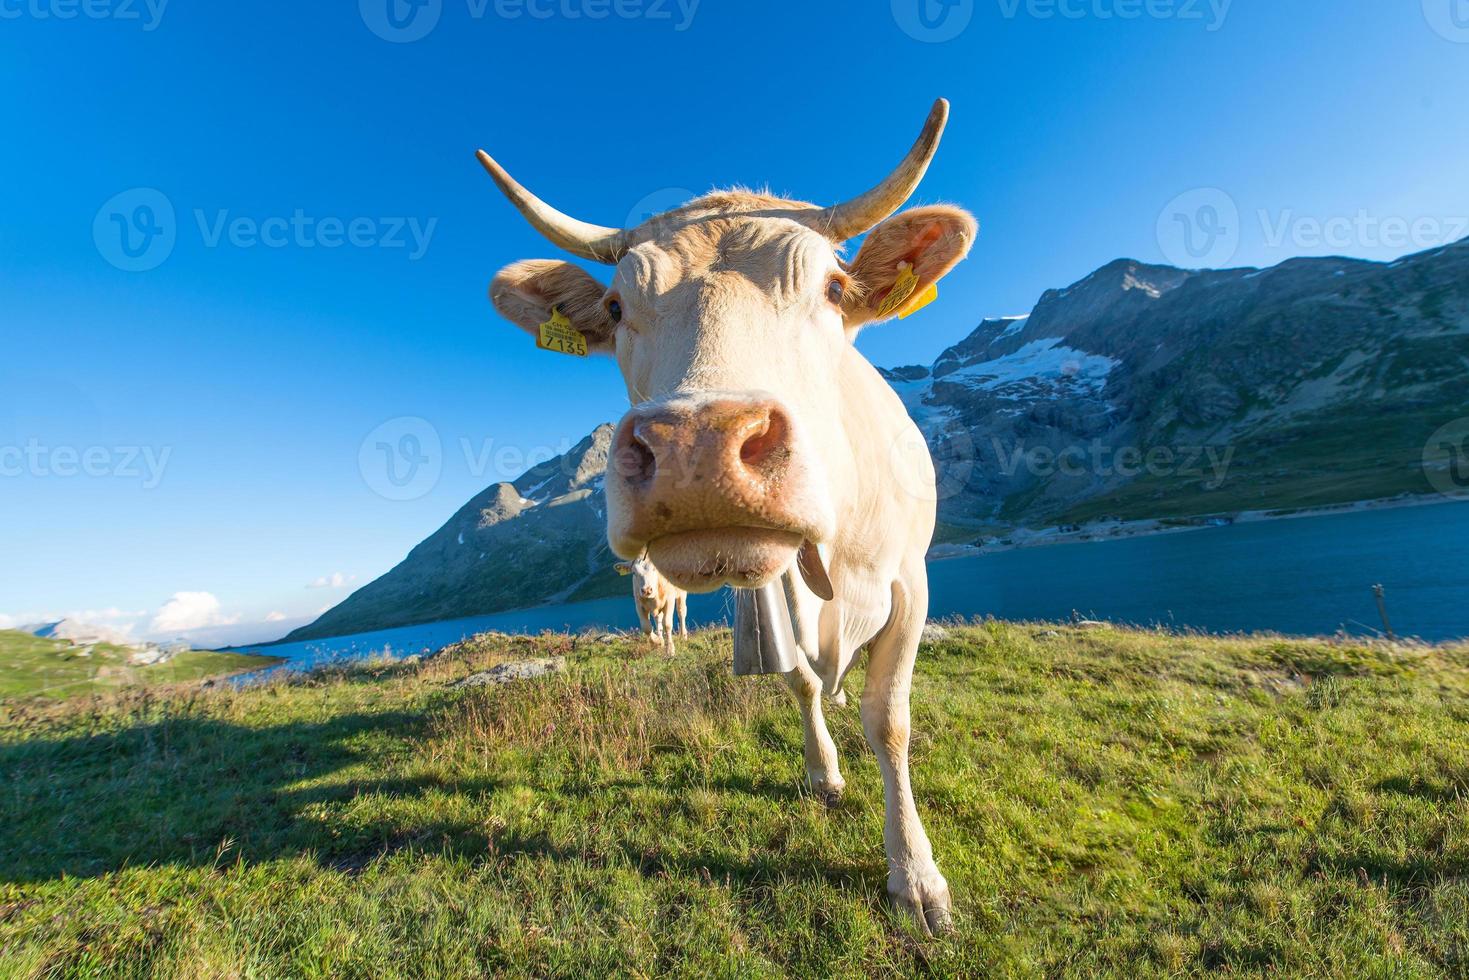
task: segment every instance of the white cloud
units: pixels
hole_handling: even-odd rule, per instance
[[[22,612],[11,615],[0,614],[0,629],[17,629],[23,626],[38,623],[48,623],[57,621],[65,617],[49,612]]]
[[[175,633],[208,627],[234,624],[240,620],[238,616],[228,617],[223,614],[219,600],[212,593],[200,591],[194,592],[184,591],[175,593],[171,599],[164,604],[152,621],[151,630],[156,633]]]
[[[323,576],[309,583],[308,588],[328,588],[337,589],[342,588],[356,579],[356,575],[349,576],[342,572],[335,572],[328,576]]]
[[[270,611],[265,617],[264,621],[270,623],[285,621],[286,617],[284,613],[279,611]]]
[[[127,619],[136,619],[145,615],[148,611],[144,610],[129,611],[115,607],[109,607],[104,609],[79,611],[68,613],[68,618],[75,618],[89,621]]]

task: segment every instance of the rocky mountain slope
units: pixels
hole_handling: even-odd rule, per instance
[[[1128,518],[1179,516],[1264,508],[1309,506],[1432,490],[1422,470],[1425,445],[1438,426],[1469,413],[1469,245],[1467,241],[1386,264],[1346,259],[1295,259],[1266,270],[1187,271],[1128,260],[1113,262],[1067,289],[1048,291],[1027,318],[987,321],[928,368],[904,368],[886,373],[930,438],[940,475],[941,518],[954,538],[966,529],[1081,521],[1107,515]]]
[[[1066,289],[1048,291],[1027,317],[987,320],[931,364],[884,371],[929,439],[940,481],[940,541],[972,541],[1019,527],[1119,518],[1179,517],[1266,508],[1311,506],[1431,491],[1422,463],[1425,445],[1436,428],[1469,412],[1469,245],[1468,241],[1385,264],[1338,258],[1292,260],[1266,270],[1190,271],[1127,260],[1113,262]],[[604,424],[567,454],[480,493],[393,569],[287,639],[322,637],[623,592],[625,587],[610,571],[601,483],[612,426]]]

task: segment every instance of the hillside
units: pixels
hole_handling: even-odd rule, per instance
[[[1424,445],[1439,425],[1469,415],[1469,240],[1389,264],[1343,259],[1296,259],[1266,270],[1189,271],[1119,259],[1066,289],[1048,291],[1027,317],[988,320],[930,364],[884,371],[929,440],[941,482],[939,542],[971,542],[1011,531],[1108,519],[1176,518],[1278,508],[1299,508],[1433,492],[1424,472]],[[610,569],[601,482],[612,427],[604,425],[564,456],[481,493],[390,571],[286,639],[303,640],[624,592]]]
[[[991,623],[958,629],[922,650],[915,675],[913,777],[916,797],[954,895],[957,933],[941,941],[916,936],[886,910],[880,779],[853,706],[827,709],[849,790],[832,812],[803,790],[799,715],[780,683],[731,677],[728,632],[699,632],[668,662],[639,645],[571,637],[485,637],[418,664],[375,665],[242,691],[194,688],[0,710],[0,944],[8,975],[264,976],[695,975],[1177,976],[1206,974],[1405,978],[1464,975],[1469,969],[1469,784],[1463,734],[1469,721],[1469,650]],[[500,689],[449,686],[496,661],[566,654],[567,673]]]
[[[49,631],[42,637],[26,631],[0,630],[0,698],[33,697],[66,698],[136,687],[192,681],[267,667],[279,661],[275,658],[226,653],[187,650],[175,652],[161,662],[139,657],[139,648],[96,640],[74,641]],[[96,637],[100,631],[92,628],[76,632]]]

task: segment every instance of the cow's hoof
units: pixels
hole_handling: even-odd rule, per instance
[[[844,782],[831,782],[824,780],[810,780],[813,794],[827,809],[833,809],[839,806],[843,798],[845,790]]]
[[[910,873],[895,871],[890,874],[888,890],[894,905],[907,914],[928,934],[941,937],[954,931],[949,890],[946,881],[936,868],[931,867],[926,873]]]

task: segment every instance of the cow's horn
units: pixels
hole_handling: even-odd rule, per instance
[[[949,107],[947,100],[940,98],[934,104],[920,134],[904,160],[883,182],[860,196],[815,213],[809,221],[811,225],[835,241],[844,241],[867,231],[900,208],[916,189],[924,175],[936,151],[947,120]]]
[[[627,251],[627,236],[624,230],[595,225],[575,219],[546,204],[513,179],[500,165],[483,150],[479,150],[476,157],[494,180],[501,191],[532,225],[554,244],[580,257],[608,264],[616,264]]]

